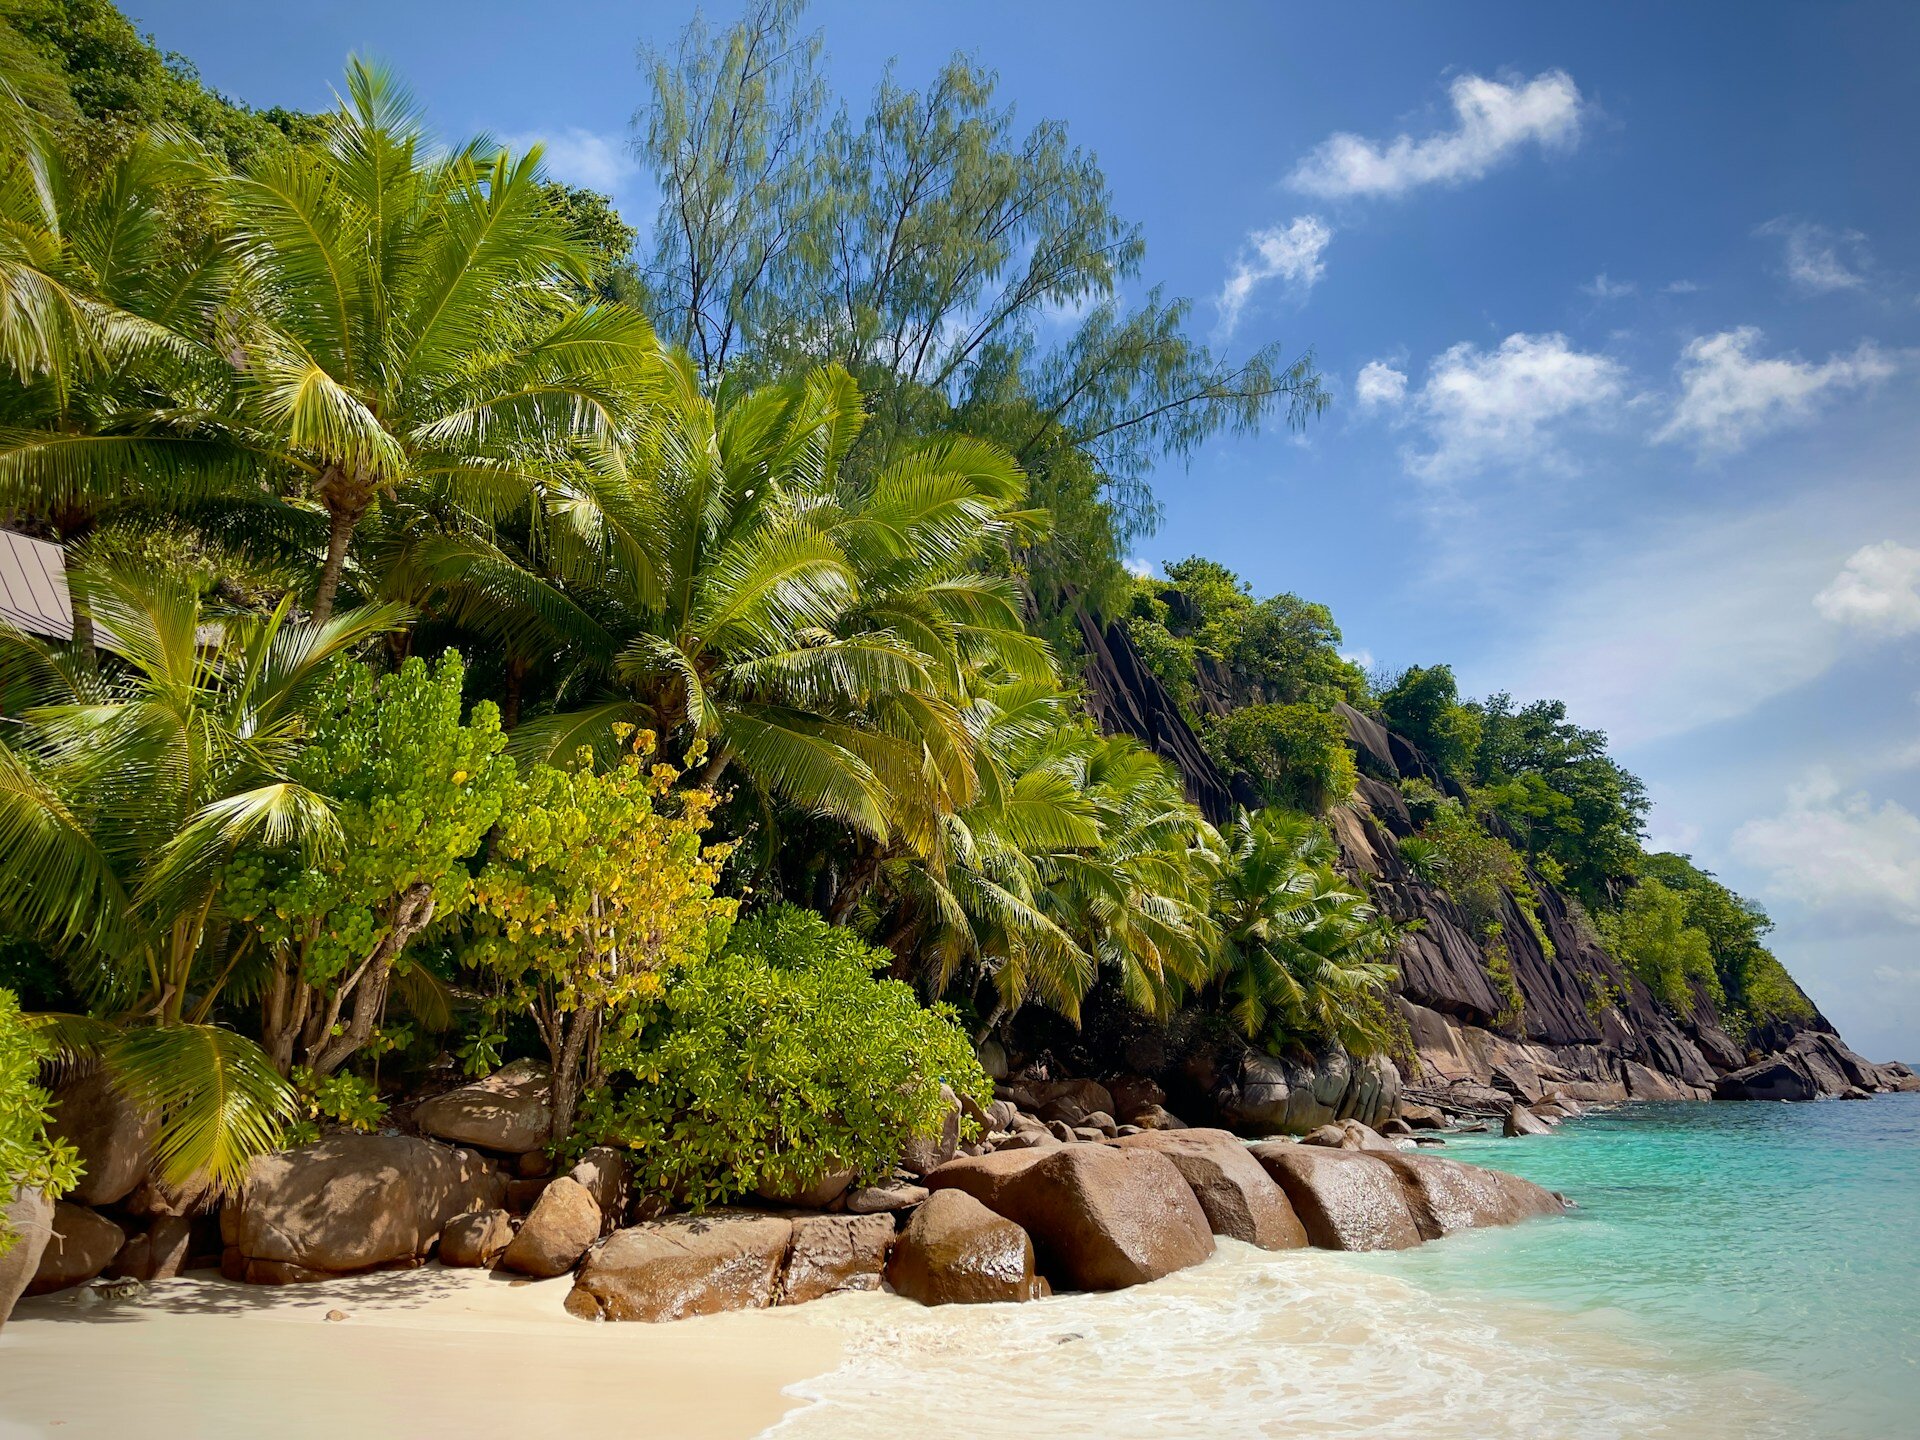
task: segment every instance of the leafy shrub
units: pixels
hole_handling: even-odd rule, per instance
[[[1480,740],[1481,716],[1477,709],[1460,701],[1456,680],[1450,666],[1410,667],[1379,695],[1379,709],[1390,727],[1413,742],[1441,772],[1459,778],[1467,777]]]
[[[612,1143],[630,1148],[639,1183],[701,1208],[759,1188],[811,1185],[835,1170],[852,1169],[862,1182],[885,1176],[897,1162],[909,1136],[934,1137],[945,1123],[940,1082],[985,1103],[992,1093],[968,1040],[948,1007],[922,1008],[908,984],[876,976],[893,957],[813,913],[782,905],[740,922],[723,952],[688,966],[650,1008],[637,1034],[608,1044],[610,1087],[587,1096],[574,1134],[575,1144]]]
[[[47,1136],[49,1096],[37,1083],[39,1065],[50,1049],[46,1039],[32,1029],[12,992],[0,987],[0,1208],[10,1203],[20,1189],[40,1189],[56,1194],[71,1189],[80,1176],[74,1147]],[[17,1237],[0,1217],[0,1255],[10,1248]]]
[[[1523,861],[1513,847],[1492,833],[1461,802],[1421,780],[1403,781],[1401,789],[1420,824],[1416,853],[1425,869],[1465,913],[1472,934],[1484,944],[1500,934],[1508,897],[1525,920],[1548,959],[1555,951],[1538,914],[1538,901]]]
[[[630,1029],[647,1003],[661,994],[676,967],[697,962],[724,940],[737,904],[714,893],[729,847],[703,844],[716,798],[709,790],[672,791],[680,771],[650,760],[655,737],[640,731],[619,763],[605,770],[588,769],[586,751],[576,771],[535,764],[513,795],[491,837],[488,862],[473,883],[472,937],[462,959],[481,970],[492,992],[487,1009],[489,1023],[466,1051],[469,1070],[492,1068],[507,1017],[529,1015],[547,1049],[551,1066],[554,1141],[566,1139],[580,1093],[599,1081],[603,1037]]]
[[[293,1146],[311,1143],[321,1138],[323,1122],[362,1133],[374,1130],[385,1117],[387,1108],[370,1081],[349,1073],[319,1075],[307,1068],[296,1066],[289,1077],[295,1089],[298,1118],[287,1128],[286,1145]]]
[[[1333,711],[1308,704],[1254,705],[1237,709],[1208,727],[1208,746],[1227,768],[1251,775],[1264,803],[1318,814],[1350,797],[1357,782],[1355,760],[1345,740],[1345,727]]]
[[[1714,966],[1712,948],[1706,932],[1688,923],[1687,897],[1655,879],[1646,879],[1634,886],[1618,912],[1600,917],[1602,935],[1619,958],[1624,959],[1659,1001],[1680,1014],[1689,1013],[1694,1003],[1694,982],[1698,981],[1718,1006],[1726,999]]]

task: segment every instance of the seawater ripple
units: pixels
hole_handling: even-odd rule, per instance
[[[1417,1436],[1424,1440],[1680,1440],[1894,1440],[1920,1431],[1920,1095],[1841,1104],[1632,1106],[1577,1119],[1551,1138],[1457,1138],[1445,1154],[1511,1170],[1575,1196],[1582,1208],[1564,1219],[1455,1237],[1408,1252],[1365,1256],[1304,1252],[1271,1255],[1228,1241],[1208,1264],[1120,1295],[1060,1297],[1037,1305],[923,1309],[892,1296],[849,1296],[808,1307],[812,1321],[838,1331],[847,1349],[841,1367],[796,1389],[809,1402],[769,1433],[777,1440],[856,1440],[909,1433],[923,1440],[1003,1434],[1042,1440]]]

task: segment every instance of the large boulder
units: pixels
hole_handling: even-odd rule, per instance
[[[530,1060],[517,1060],[484,1079],[421,1101],[413,1110],[413,1123],[424,1134],[457,1144],[514,1154],[536,1150],[549,1143],[552,1120],[549,1073],[545,1068]]]
[[[452,1219],[444,1229],[437,1253],[442,1264],[450,1267],[481,1268],[492,1267],[514,1238],[511,1218],[504,1209],[488,1208],[468,1212]]]
[[[619,1149],[607,1146],[589,1148],[569,1172],[569,1178],[583,1186],[593,1197],[601,1212],[603,1226],[616,1226],[624,1210],[628,1180],[626,1158]]]
[[[67,1198],[74,1203],[99,1206],[120,1202],[145,1180],[152,1162],[154,1141],[158,1130],[157,1117],[123,1096],[106,1069],[98,1068],[67,1080],[54,1091],[50,1134],[75,1146],[84,1172]]]
[[[844,1204],[845,1211],[854,1215],[889,1214],[911,1209],[925,1201],[929,1193],[925,1187],[890,1180],[877,1185],[848,1191]]]
[[[1024,1229],[1033,1240],[1042,1272],[1059,1284],[1085,1290],[1114,1290],[1150,1281],[1205,1260],[1215,1247],[1205,1212],[1173,1163],[1156,1151],[1100,1145],[1069,1145],[1051,1149],[1000,1152],[953,1162],[925,1177],[930,1190],[961,1189]]]
[[[1213,1233],[1272,1250],[1304,1247],[1308,1243],[1305,1230],[1282,1192],[1242,1142],[1225,1130],[1194,1128],[1177,1131],[1146,1131],[1114,1141],[1123,1148],[1152,1150],[1165,1156],[1179,1172],[1199,1202]]]
[[[4,1325],[15,1304],[35,1277],[43,1254],[51,1238],[54,1203],[40,1190],[22,1189],[0,1212],[0,1225],[13,1235],[13,1243],[0,1257],[0,1328]]]
[[[725,1212],[702,1217],[677,1217],[618,1230],[590,1251],[564,1304],[569,1313],[588,1319],[658,1322],[730,1310],[764,1308],[774,1302],[776,1285],[791,1241],[793,1222],[781,1217]]]
[[[550,1183],[500,1258],[500,1267],[539,1278],[549,1278],[568,1272],[601,1234],[602,1211],[587,1187],[567,1176]]]
[[[1423,1239],[1437,1239],[1466,1229],[1513,1224],[1532,1217],[1562,1214],[1566,1206],[1557,1196],[1535,1184],[1505,1172],[1468,1165],[1439,1157],[1397,1153],[1380,1157],[1401,1181],[1415,1223]]]
[[[241,1196],[221,1210],[222,1237],[229,1250],[225,1271],[231,1276],[261,1283],[282,1283],[414,1261],[427,1254],[450,1219],[476,1209],[500,1207],[507,1180],[483,1155],[414,1137],[393,1135],[337,1135],[314,1144],[254,1159]]]
[[[931,1137],[909,1136],[900,1161],[900,1167],[916,1177],[924,1175],[953,1159],[958,1150],[961,1116],[962,1112],[959,1097],[949,1086],[941,1084],[940,1093],[944,1108],[940,1132]]]
[[[1025,1231],[960,1189],[942,1189],[917,1209],[894,1245],[885,1274],[895,1292],[926,1305],[1028,1300],[1038,1296],[1034,1248]]]
[[[755,1195],[771,1204],[811,1210],[825,1209],[847,1191],[856,1175],[852,1169],[830,1171],[814,1179],[772,1176],[755,1189]]]
[[[777,1295],[778,1303],[790,1305],[807,1302],[833,1293],[878,1290],[896,1230],[890,1214],[879,1213],[864,1215],[820,1215],[795,1219],[788,1257]]]
[[[1253,1146],[1251,1152],[1281,1188],[1305,1228],[1311,1244],[1321,1248],[1358,1251],[1408,1248],[1420,1243],[1421,1235],[1396,1174],[1382,1154],[1280,1142],[1267,1142]]]
[[[1773,1100],[1810,1101],[1818,1097],[1817,1086],[1806,1072],[1784,1057],[1774,1056],[1753,1065],[1745,1067],[1720,1078],[1715,1087],[1716,1098],[1727,1100],[1769,1101]]]
[[[1535,1116],[1523,1105],[1516,1103],[1509,1108],[1503,1121],[1502,1134],[1508,1138],[1551,1134],[1552,1128],[1546,1121]]]
[[[54,1203],[50,1234],[25,1293],[37,1296],[81,1284],[100,1275],[112,1263],[127,1241],[127,1234],[115,1222],[83,1206],[61,1200]]]

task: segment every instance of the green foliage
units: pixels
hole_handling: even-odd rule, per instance
[[[1502,1003],[1492,1020],[1494,1028],[1516,1032],[1524,1019],[1525,999],[1512,970],[1510,953],[1504,942],[1504,927],[1497,922],[1491,926],[1482,949],[1483,962],[1489,978]]]
[[[1714,967],[1712,945],[1706,932],[1688,923],[1688,898],[1657,879],[1643,879],[1630,890],[1619,910],[1599,916],[1600,930],[1610,949],[1628,964],[1660,1002],[1679,1015],[1690,1014],[1695,1004],[1695,985],[1700,986],[1717,1006],[1725,997]]]
[[[1269,808],[1255,814],[1241,811],[1229,833],[1214,897],[1222,941],[1221,985],[1235,1020],[1249,1037],[1262,1036],[1274,1050],[1291,1041],[1313,1046],[1335,1041],[1357,1056],[1394,1049],[1401,1038],[1386,996],[1397,973],[1389,960],[1399,931],[1379,915],[1362,891],[1336,870],[1337,849],[1328,830],[1309,816]]]
[[[867,1183],[891,1171],[908,1136],[935,1137],[946,1119],[941,1082],[984,1105],[992,1094],[967,1038],[947,1007],[922,1008],[907,984],[877,977],[893,957],[809,912],[780,906],[740,922],[723,952],[691,963],[652,1001],[631,1034],[608,1044],[612,1087],[589,1096],[575,1134],[581,1143],[614,1143],[630,1148],[640,1186],[702,1208],[760,1188],[798,1189],[845,1168]]]
[[[488,863],[473,882],[473,915],[463,961],[481,971],[491,991],[490,1011],[496,1031],[510,1014],[530,1015],[548,1052],[553,1080],[553,1137],[565,1138],[580,1090],[597,1082],[603,1033],[624,1034],[639,1007],[660,994],[675,970],[699,960],[724,938],[736,904],[713,893],[728,848],[703,845],[715,797],[697,788],[668,798],[679,772],[666,764],[647,765],[654,737],[641,733],[619,763],[599,771],[585,761],[573,771],[535,765],[511,797],[490,840]],[[493,1048],[482,1039],[469,1056],[470,1069],[491,1063]]]
[[[1378,697],[1378,705],[1388,725],[1414,743],[1441,772],[1456,777],[1467,777],[1480,740],[1480,713],[1473,707],[1460,702],[1456,680],[1448,664],[1428,667],[1413,666],[1401,673]]]
[[[1606,904],[1635,869],[1648,802],[1641,782],[1606,754],[1606,735],[1568,723],[1562,701],[1540,701],[1516,709],[1510,696],[1500,692],[1475,707],[1481,719],[1470,779],[1482,789],[1487,804],[1513,831],[1536,866],[1551,859],[1575,894],[1592,904]]]
[[[1239,707],[1206,729],[1208,747],[1225,767],[1251,776],[1263,803],[1319,813],[1350,798],[1357,781],[1357,770],[1342,721],[1333,713],[1308,704],[1262,705]]]
[[[327,1076],[372,1039],[393,981],[404,984],[413,964],[406,948],[435,922],[443,929],[465,911],[472,886],[468,865],[516,789],[494,705],[484,701],[462,720],[463,661],[449,650],[434,667],[412,656],[394,673],[378,678],[364,665],[339,666],[314,706],[309,739],[289,765],[289,775],[328,801],[342,841],[322,857],[250,848],[225,866],[222,901],[226,913],[247,926],[272,965],[265,998],[264,1040],[269,1053],[283,1070],[299,1062]]]
[[[1811,1003],[1762,940],[1773,924],[1758,904],[1740,897],[1682,855],[1661,853],[1643,856],[1638,864],[1641,877],[1656,881],[1685,897],[1685,923],[1705,934],[1712,954],[1713,967],[1727,1004],[1722,1017],[1730,1034],[1745,1041],[1757,1028],[1779,1021],[1805,1021],[1816,1013]]]
[[[388,1109],[369,1080],[346,1072],[322,1076],[305,1067],[295,1067],[290,1076],[296,1096],[297,1119],[288,1128],[285,1139],[289,1146],[311,1143],[321,1138],[323,1125],[331,1125],[363,1133],[377,1129]]]
[[[52,1054],[49,1042],[21,1012],[13,993],[0,987],[0,1211],[23,1189],[39,1189],[56,1195],[71,1189],[80,1178],[76,1152],[71,1145],[48,1136],[49,1096],[37,1083],[40,1064]],[[10,1248],[17,1238],[0,1216],[0,1255]]]

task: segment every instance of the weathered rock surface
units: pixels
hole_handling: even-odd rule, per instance
[[[442,1234],[437,1253],[442,1264],[453,1267],[484,1268],[493,1266],[507,1248],[513,1237],[512,1219],[504,1209],[489,1208],[467,1212],[449,1221]]]
[[[769,1180],[756,1189],[755,1195],[772,1204],[812,1210],[824,1209],[843,1194],[850,1186],[855,1176],[852,1170],[831,1171],[813,1181],[796,1178],[790,1181]]]
[[[1299,1138],[1302,1144],[1357,1151],[1381,1151],[1394,1152],[1397,1148],[1392,1141],[1371,1127],[1358,1121],[1348,1120],[1339,1123],[1321,1126]]]
[[[228,1273],[260,1283],[276,1283],[360,1270],[424,1257],[449,1220],[472,1210],[502,1205],[506,1179],[483,1155],[414,1137],[391,1135],[344,1135],[253,1160],[242,1197],[228,1202],[221,1212],[222,1238],[230,1250]]]
[[[103,1067],[67,1080],[54,1091],[51,1133],[75,1146],[84,1171],[78,1185],[66,1197],[70,1202],[96,1206],[120,1202],[133,1192],[146,1177],[152,1162],[152,1148],[158,1129],[157,1118],[125,1098]]]
[[[648,1222],[616,1231],[588,1253],[565,1304],[568,1312],[582,1318],[657,1322],[730,1310],[764,1308],[775,1300],[775,1289],[792,1238],[793,1222],[780,1217],[724,1212],[712,1215]]]
[[[883,1213],[864,1215],[822,1215],[795,1219],[785,1270],[779,1285],[778,1304],[799,1304],[839,1292],[877,1290],[896,1234],[892,1216]]]
[[[886,1270],[887,1281],[897,1293],[927,1305],[1029,1300],[1037,1295],[1034,1248],[1026,1232],[960,1189],[941,1189],[916,1210],[894,1246]]]
[[[1358,1251],[1409,1248],[1422,1238],[1397,1175],[1381,1154],[1280,1142],[1267,1142],[1253,1146],[1251,1152],[1285,1193],[1313,1245],[1321,1248]]]
[[[13,1246],[0,1256],[0,1329],[4,1326],[15,1304],[35,1277],[44,1251],[51,1237],[54,1203],[38,1190],[21,1190],[6,1206],[3,1213],[5,1222],[16,1237]]]
[[[1323,1125],[1350,1119],[1372,1126],[1394,1114],[1402,1087],[1398,1070],[1384,1055],[1355,1060],[1337,1047],[1325,1051],[1311,1063],[1293,1058],[1279,1058],[1244,1048],[1228,1062],[1214,1087],[1214,1102],[1234,1130],[1260,1135],[1303,1134]]]
[[[1227,1131],[1214,1129],[1188,1129],[1177,1131],[1150,1131],[1118,1139],[1115,1143],[1124,1148],[1149,1149],[1165,1156],[1179,1172],[1199,1202],[1212,1232],[1271,1250],[1298,1248],[1308,1244],[1306,1232],[1284,1194],[1244,1144]]]
[[[626,1158],[619,1149],[607,1146],[597,1146],[587,1150],[568,1173],[568,1177],[584,1187],[592,1196],[602,1214],[604,1227],[616,1226],[623,1213],[628,1181]]]
[[[1818,1098],[1818,1090],[1813,1078],[1786,1058],[1777,1056],[1733,1072],[1721,1078],[1715,1086],[1716,1097],[1723,1100],[1769,1101],[1774,1100],[1809,1101]]]
[[[1536,1117],[1523,1105],[1515,1104],[1510,1106],[1504,1119],[1502,1133],[1509,1138],[1550,1134],[1552,1127],[1542,1120]]]
[[[889,1181],[875,1186],[861,1188],[847,1192],[844,1210],[853,1215],[884,1214],[910,1209],[924,1202],[930,1193],[924,1186]]]
[[[88,1208],[62,1200],[54,1202],[50,1233],[25,1293],[36,1296],[81,1284],[103,1274],[128,1240],[125,1231],[113,1221]]]
[[[569,1271],[599,1236],[603,1215],[589,1189],[570,1177],[562,1177],[551,1182],[500,1258],[500,1267],[539,1278],[550,1278]]]
[[[926,1177],[930,1190],[961,1189],[1024,1229],[1033,1240],[1042,1273],[1057,1284],[1085,1290],[1114,1290],[1156,1279],[1205,1259],[1215,1249],[1206,1214],[1173,1163],[1155,1151],[1104,1145],[1070,1145],[1053,1149],[1009,1151],[951,1162]]]
[[[541,1148],[549,1142],[552,1119],[549,1078],[546,1069],[531,1061],[520,1059],[484,1079],[423,1101],[413,1109],[413,1123],[422,1133],[457,1144],[516,1154]]]
[[[1397,1153],[1380,1157],[1402,1183],[1415,1224],[1423,1239],[1437,1239],[1466,1229],[1514,1224],[1529,1218],[1561,1214],[1566,1208],[1559,1198],[1539,1186],[1505,1172],[1473,1166],[1434,1156]]]
[[[934,1137],[911,1136],[908,1140],[899,1163],[901,1168],[916,1176],[923,1176],[939,1166],[953,1159],[958,1150],[961,1113],[959,1097],[949,1086],[942,1084],[940,1089],[945,1111],[940,1132]]]

